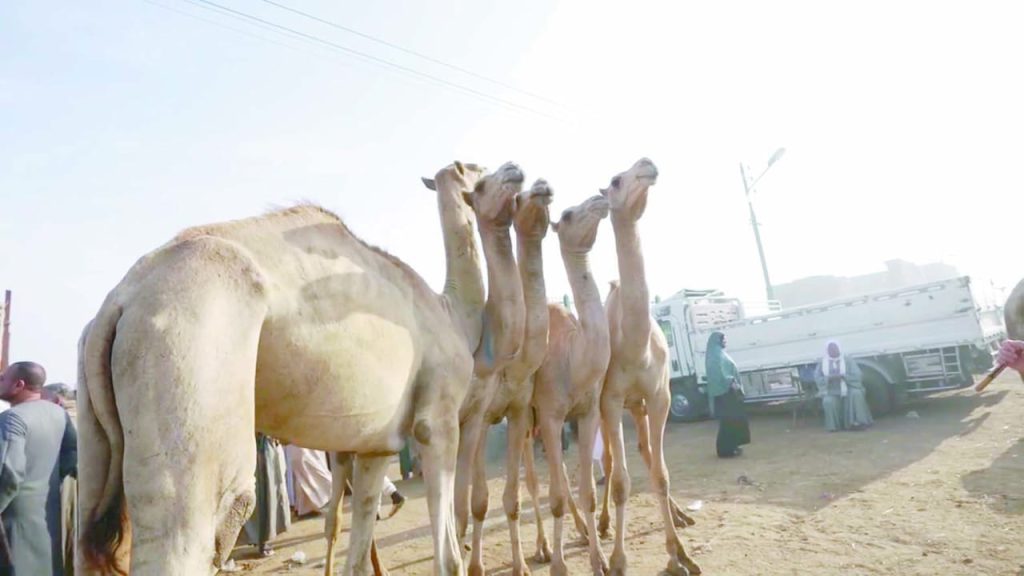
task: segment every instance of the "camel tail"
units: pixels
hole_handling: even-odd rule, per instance
[[[95,570],[102,574],[127,575],[127,571],[119,565],[117,551],[123,542],[128,521],[125,509],[123,473],[124,437],[115,401],[111,367],[111,358],[117,323],[121,316],[121,308],[107,301],[94,320],[86,328],[79,342],[79,389],[85,392],[78,414],[79,427],[88,440],[93,440],[93,447],[87,447],[85,455],[90,461],[81,463],[80,481],[87,486],[80,486],[80,547],[86,571]]]

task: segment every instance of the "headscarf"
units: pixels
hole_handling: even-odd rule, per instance
[[[732,379],[738,375],[736,365],[732,358],[725,352],[723,343],[725,335],[721,332],[716,331],[711,334],[708,341],[705,357],[705,370],[711,396],[718,396],[728,391]]]
[[[847,396],[847,388],[846,379],[847,373],[845,356],[839,343],[835,340],[829,340],[825,346],[825,352],[823,356],[821,366],[822,372],[826,379],[830,377],[837,376],[841,377],[840,384],[840,396]],[[834,345],[839,352],[837,358],[832,358],[829,353],[829,349]]]

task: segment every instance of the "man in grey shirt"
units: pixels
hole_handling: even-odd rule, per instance
[[[0,399],[11,403],[11,408],[0,415],[0,513],[7,543],[0,542],[0,575],[25,576],[45,575],[64,576],[61,546],[60,486],[64,476],[77,474],[77,436],[69,415],[58,406],[41,398],[46,373],[42,366],[32,362],[18,362],[8,367],[0,376]]]

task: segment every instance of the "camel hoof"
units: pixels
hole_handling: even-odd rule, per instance
[[[561,559],[553,561],[550,572],[551,576],[568,576],[568,571],[564,561],[565,560],[559,560]]]
[[[485,572],[484,568],[482,564],[475,564],[471,563],[468,568],[468,576],[484,576]]]
[[[670,559],[665,569],[665,573],[671,576],[689,576],[689,573],[685,567],[681,565],[678,561],[674,559]]]
[[[603,515],[599,520],[598,527],[598,531],[602,538],[605,538],[609,531],[610,525],[610,517]]]
[[[527,566],[523,565],[519,569],[513,568],[512,572],[512,576],[531,576],[531,572]]]
[[[600,540],[609,541],[613,540],[613,533],[607,528],[599,531],[599,536]]]
[[[540,563],[551,563],[552,553],[550,546],[546,540],[538,543],[537,550],[534,559]]]
[[[591,565],[594,576],[608,576],[610,570],[608,563],[603,553],[602,554],[599,548],[596,555],[591,555]]]

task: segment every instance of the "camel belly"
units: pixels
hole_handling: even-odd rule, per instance
[[[326,323],[302,322],[290,318],[280,321],[268,320],[262,331],[257,365],[256,406],[257,429],[286,441],[310,448],[338,451],[367,452],[387,452],[400,450],[403,442],[402,431],[410,422],[412,393],[422,354],[415,344],[412,327],[375,313],[353,311]]]

